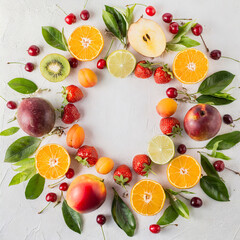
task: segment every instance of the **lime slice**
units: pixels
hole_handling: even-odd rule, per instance
[[[136,64],[136,60],[133,54],[127,50],[118,50],[113,52],[108,56],[107,61],[107,67],[109,72],[114,76],[120,78],[124,78],[131,74],[134,69]]]
[[[175,149],[174,144],[171,138],[167,136],[163,135],[161,135],[154,137],[149,143],[148,148],[148,152],[149,156],[154,163],[159,164],[164,164],[168,162],[173,158],[175,153]]]

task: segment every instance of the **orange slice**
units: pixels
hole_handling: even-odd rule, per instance
[[[66,149],[60,145],[56,144],[47,144],[39,149],[35,157],[35,162],[36,168],[39,174],[43,177],[47,179],[57,179],[63,177],[69,168],[70,164],[70,157]]]
[[[136,212],[142,215],[151,216],[156,214],[160,212],[164,205],[166,197],[164,190],[160,183],[157,182],[152,180],[146,179],[138,182],[134,185],[131,191],[130,201],[133,208]]]
[[[84,25],[75,29],[71,35],[68,41],[68,47],[70,52],[74,57],[80,61],[90,61],[96,58],[101,52],[103,48],[104,42],[103,37],[99,30],[92,26],[88,26]]]
[[[201,169],[200,165],[197,161],[197,160],[192,157],[188,155],[180,155],[172,160],[169,164],[167,170],[167,174],[168,180],[174,187],[182,189],[190,188],[194,186],[199,182],[201,175]]]
[[[206,77],[208,70],[208,60],[205,54],[198,50],[193,48],[189,48],[180,52],[175,56],[173,64],[173,72],[176,78],[181,82],[185,84],[192,84],[197,83],[201,81]]]

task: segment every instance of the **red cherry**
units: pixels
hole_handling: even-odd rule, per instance
[[[177,149],[177,150],[179,154],[183,154],[186,153],[187,149],[185,145],[184,144],[180,144]]]
[[[202,206],[202,200],[201,199],[197,197],[193,197],[190,201],[190,205],[193,207],[198,208]]]
[[[59,189],[62,191],[67,191],[68,187],[68,184],[65,182],[64,182],[60,184]]]
[[[80,18],[85,21],[89,19],[90,18],[90,14],[89,11],[86,10],[82,10],[80,14]]]
[[[217,60],[221,58],[221,51],[219,50],[214,50],[210,52],[210,57],[215,60]]]
[[[26,62],[25,69],[26,71],[31,72],[34,70],[34,64],[29,62],[27,64]]]
[[[97,68],[100,69],[104,69],[106,65],[106,61],[103,59],[99,59],[101,60],[98,60],[97,64]]]
[[[167,23],[168,23],[172,22],[173,16],[171,13],[166,13],[162,15],[162,20]]]
[[[170,98],[176,98],[178,95],[177,89],[175,88],[171,87],[166,90],[166,95]]]
[[[74,175],[75,174],[73,169],[71,168],[69,168],[66,174],[65,173],[66,178],[71,179]]]
[[[28,49],[28,54],[31,56],[35,56],[39,55],[40,51],[39,47],[38,47],[35,45],[31,45]]]
[[[16,102],[12,101],[8,101],[6,105],[9,109],[13,110],[17,108],[17,106]]]
[[[197,23],[194,27],[191,28],[192,33],[196,36],[202,35],[200,34],[203,32],[203,28],[202,25],[201,25]]]
[[[51,192],[47,194],[45,199],[46,199],[47,202],[55,202],[57,200],[57,196],[56,193]]]
[[[103,215],[101,214],[97,216],[96,220],[98,224],[102,226],[103,225],[104,225],[106,221],[106,217]]]
[[[145,10],[146,14],[150,16],[154,16],[156,14],[156,10],[155,9],[153,6],[148,6]]]
[[[153,224],[149,226],[149,229],[152,233],[156,234],[160,232],[161,228],[158,224]]]
[[[220,172],[224,170],[225,166],[224,162],[220,160],[216,161],[213,163],[213,165],[217,172]]]
[[[65,22],[70,25],[76,22],[76,16],[72,13],[71,13],[65,17]]]
[[[68,60],[71,67],[72,68],[76,68],[78,65],[78,60],[74,58],[69,58]]]
[[[177,22],[173,22],[169,24],[169,31],[173,34],[177,34],[179,30],[179,26]]]

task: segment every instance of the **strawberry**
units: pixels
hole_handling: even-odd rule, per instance
[[[135,69],[135,75],[136,77],[145,79],[151,77],[153,73],[153,70],[151,66],[153,64],[148,61],[143,61],[145,60],[138,62]]]
[[[126,186],[132,179],[132,173],[130,169],[127,165],[122,165],[118,166],[114,172],[113,177],[115,182],[125,188],[125,184]]]
[[[70,124],[74,122],[80,118],[80,114],[77,108],[73,104],[69,103],[70,104],[67,104],[64,108],[62,112],[62,121],[67,124]]]
[[[95,148],[91,146],[83,145],[85,146],[81,146],[78,150],[77,155],[75,158],[76,160],[84,166],[91,167],[95,165],[98,159],[98,154]]]
[[[143,154],[138,154],[140,155],[136,155],[133,159],[132,165],[135,172],[140,175],[144,176],[148,176],[149,172],[151,172],[155,174],[151,169],[151,164],[152,164],[151,160],[147,155]]]
[[[68,102],[72,103],[76,102],[82,99],[83,98],[83,94],[81,90],[81,89],[74,85],[70,85],[66,87],[63,87],[63,92],[62,90],[64,101],[63,99],[63,103],[64,105],[70,103]]]
[[[168,67],[166,63],[165,65],[157,68],[154,73],[154,78],[156,83],[159,84],[163,84],[167,83],[171,81],[172,78],[173,80],[173,74]]]
[[[179,120],[173,117],[169,117],[165,118],[162,118],[160,122],[160,128],[163,134],[170,136],[174,136],[173,137],[177,134],[181,135],[182,128],[181,130],[180,125],[180,124]]]

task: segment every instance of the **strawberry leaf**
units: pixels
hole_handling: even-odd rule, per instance
[[[78,162],[84,166],[90,167],[90,165],[87,160],[89,158],[84,158],[84,159],[78,156],[75,157],[75,158]]]
[[[67,94],[68,96],[67,92],[66,87],[63,86],[62,88],[63,88],[62,92],[63,102],[62,101],[63,106],[67,105],[69,103],[67,99]]]
[[[163,71],[167,73],[167,74],[171,76],[171,79],[175,78],[173,76],[173,74],[168,66],[168,64],[165,64],[162,69]]]
[[[167,135],[174,137],[177,135],[183,136],[182,135],[182,130],[183,130],[177,123],[177,125],[172,127],[172,132],[169,134]]]

